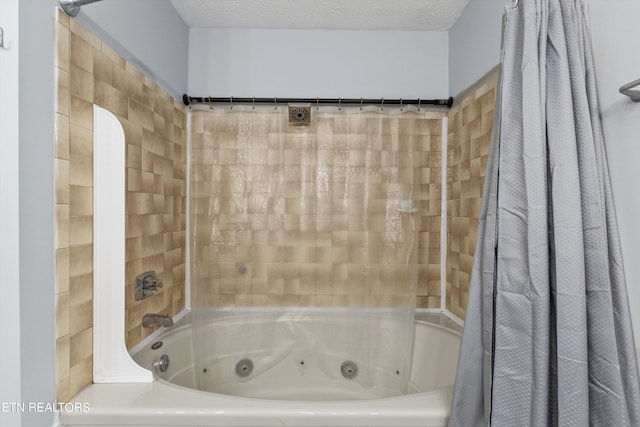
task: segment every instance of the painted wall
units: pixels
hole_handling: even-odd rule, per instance
[[[463,90],[469,87],[500,62],[500,51],[502,28],[501,23],[505,5],[511,4],[511,0],[471,0],[462,15],[449,32],[449,62],[450,78],[449,93],[454,97]]]
[[[448,38],[446,32],[345,31],[285,30],[227,30],[191,29],[189,45],[189,94],[193,96],[281,97],[329,97],[444,98],[448,97]]]
[[[188,28],[168,0],[110,0],[83,6],[77,18],[80,23],[107,43],[121,56],[135,66],[175,98],[181,99],[187,88],[187,78]]]
[[[18,84],[19,80],[18,65],[18,47],[16,43],[19,25],[18,14],[19,9],[18,0],[0,0],[0,26],[4,29],[5,43],[12,46],[9,50],[0,50],[0,126],[3,134],[0,146],[0,199],[4,203],[0,231],[0,283],[2,283],[2,298],[0,298],[0,340],[3,344],[3,354],[0,366],[0,402],[21,402],[21,368],[20,281],[19,252],[15,249],[19,247],[19,178],[18,174],[19,150],[19,141],[18,110],[14,107],[19,104]],[[21,426],[21,414],[18,412],[0,412],[0,425]]]
[[[617,0],[614,8],[608,0],[590,0],[590,6],[594,59],[596,67],[599,97],[609,165],[620,230],[627,282],[634,327],[636,345],[640,346],[640,260],[640,223],[637,219],[640,211],[640,196],[638,192],[638,178],[636,174],[640,157],[640,103],[634,103],[627,97],[617,92],[620,86],[640,78],[640,57],[637,53],[640,48],[640,28],[637,21],[640,11],[640,3],[636,0]]]
[[[4,67],[11,63],[14,70],[2,75],[14,95],[5,100],[14,104],[9,116],[2,115],[2,160],[14,163],[3,172],[2,186],[3,204],[14,203],[7,207],[8,216],[3,218],[12,229],[6,237],[2,229],[3,260],[13,263],[7,271],[2,268],[3,274],[10,274],[9,282],[2,281],[2,336],[11,328],[3,348],[8,351],[8,359],[2,358],[3,367],[14,371],[5,375],[5,370],[1,371],[1,401],[7,398],[21,402],[55,402],[54,302],[53,215],[53,151],[54,129],[52,115],[54,99],[54,79],[51,71],[53,64],[53,21],[55,2],[51,0],[35,0],[31,1],[1,0],[0,4],[1,26],[6,24],[5,40],[11,41],[12,52],[0,51]],[[53,412],[25,412],[16,414],[0,413],[0,425],[23,426],[51,426],[55,420]],[[8,242],[16,245],[11,249],[3,246]],[[10,158],[4,158],[5,149],[9,149]],[[4,260],[4,251],[10,251],[8,258]],[[5,303],[13,306],[5,312]],[[15,71],[15,65],[19,66],[19,75]],[[7,189],[10,197],[4,199]],[[3,86],[3,101],[6,92]],[[20,361],[14,364],[16,356]]]
[[[20,1],[19,20],[20,53],[19,57],[20,77],[19,131],[20,147],[19,173],[20,185],[19,201],[20,207],[20,299],[22,400],[29,402],[50,402],[55,400],[54,373],[54,261],[52,247],[54,238],[53,227],[53,164],[51,160],[53,155],[54,125],[52,118],[54,86],[54,80],[51,71],[53,64],[53,26],[55,1],[49,0]],[[23,426],[51,425],[52,413],[27,412],[22,415]]]
[[[640,264],[636,261],[640,256],[640,223],[635,219],[640,209],[640,196],[636,193],[638,178],[635,173],[640,155],[640,104],[635,104],[617,92],[619,87],[640,77],[640,58],[637,53],[640,42],[640,29],[635,18],[640,10],[640,4],[635,0],[617,0],[614,8],[607,0],[590,0],[590,9],[593,45],[599,96],[612,183],[618,218],[635,334],[636,345],[640,344]],[[450,45],[451,93],[455,96],[499,63],[501,25],[504,6],[511,3],[505,0],[472,0],[459,21],[450,31]]]

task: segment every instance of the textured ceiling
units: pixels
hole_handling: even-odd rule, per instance
[[[470,0],[170,0],[189,28],[244,28],[267,29],[330,29],[355,30],[447,30],[454,24]]]

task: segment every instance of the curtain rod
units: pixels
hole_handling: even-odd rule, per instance
[[[59,0],[59,5],[69,16],[74,17],[78,14],[82,5],[93,3],[102,0]]]
[[[619,92],[629,97],[632,101],[636,102],[640,102],[640,90],[632,90],[640,85],[640,79],[634,81],[624,85],[619,89]]]
[[[358,99],[354,98],[282,98],[276,97],[272,98],[220,97],[193,97],[183,94],[183,102],[185,106],[193,104],[237,103],[240,104],[290,104],[301,103],[314,105],[382,105],[415,105],[419,106],[426,105],[445,106],[450,109],[453,104],[453,96],[446,99],[408,99],[362,98]]]

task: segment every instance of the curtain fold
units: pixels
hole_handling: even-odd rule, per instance
[[[503,38],[502,71],[469,297],[450,422],[451,427],[484,426],[640,426],[640,386],[621,253],[598,108],[591,45],[585,7],[580,0],[533,0],[521,2],[518,9],[507,8]]]

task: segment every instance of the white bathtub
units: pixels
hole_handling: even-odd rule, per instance
[[[156,379],[152,384],[93,384],[82,390],[72,401],[87,404],[90,409],[86,412],[61,413],[60,422],[65,426],[322,426],[368,426],[373,427],[446,426],[450,410],[450,403],[460,343],[460,331],[441,325],[447,322],[440,316],[427,315],[416,320],[410,378],[409,394],[384,398],[385,390],[368,390],[357,400],[343,400],[357,395],[357,389],[364,389],[357,384],[334,381],[309,387],[317,390],[310,394],[293,374],[293,379],[267,391],[254,382],[252,387],[229,385],[218,390],[238,396],[195,390],[196,375],[191,356],[191,331],[189,325],[170,329],[154,341],[162,341],[162,346],[153,351],[150,344],[133,356],[142,366],[149,367],[165,353],[170,357],[169,369],[163,373],[157,372]],[[278,398],[283,385],[299,389],[301,398],[284,400]],[[272,379],[283,377],[275,370]],[[331,396],[341,396],[339,400],[329,400]],[[305,400],[310,396],[317,400]]]

